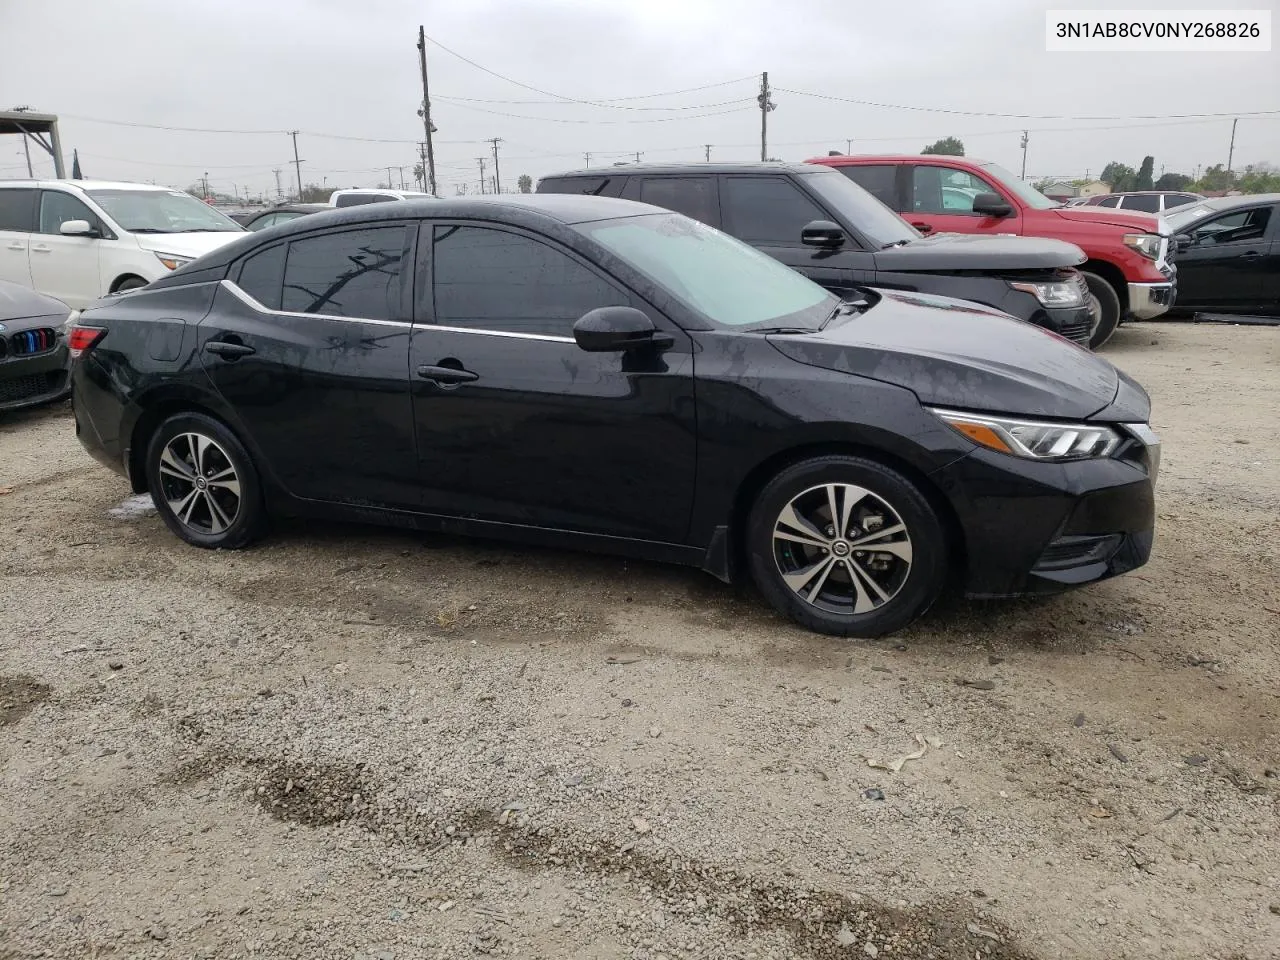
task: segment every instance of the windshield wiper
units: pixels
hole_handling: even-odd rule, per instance
[[[158,228],[148,227],[141,227],[139,228],[125,228],[130,232],[136,234],[166,234],[174,232],[172,231]]]
[[[808,334],[816,332],[814,327],[795,327],[780,326],[768,328],[754,328],[748,332],[762,334]]]
[[[217,232],[237,232],[226,228],[192,228],[179,232],[190,233]]]
[[[900,240],[888,243],[882,246],[881,249],[887,249],[899,246],[906,245],[911,242],[911,239],[902,239]]]

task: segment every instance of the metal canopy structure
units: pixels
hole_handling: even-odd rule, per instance
[[[22,136],[27,154],[28,173],[31,174],[30,146],[33,142],[53,158],[56,178],[64,180],[65,176],[61,145],[58,130],[58,118],[54,115],[43,114],[20,110],[13,111],[0,111],[0,134],[17,134]]]

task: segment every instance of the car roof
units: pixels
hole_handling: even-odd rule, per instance
[[[848,154],[838,154],[811,158],[805,162],[811,164],[838,165],[867,162],[890,162],[897,163],[918,162],[923,159],[929,161],[952,161],[966,164],[985,165],[991,162],[968,156],[956,156],[940,154]]]
[[[1168,189],[1166,190],[1125,191],[1101,195],[1102,196],[1130,196],[1153,195],[1183,195],[1200,196],[1195,191],[1187,190],[1178,190]]]
[[[37,188],[68,187],[81,190],[110,189],[120,189],[165,192],[183,192],[175,188],[145,183],[107,181],[103,180],[44,179],[40,180],[28,179],[26,180],[0,180],[0,187],[24,187]]]
[[[561,178],[594,178],[627,175],[662,175],[699,173],[704,174],[769,173],[790,172],[802,174],[811,174],[815,172],[812,165],[803,163],[767,162],[714,162],[656,163],[630,163],[617,166],[577,169],[546,175],[543,180]]]
[[[1268,194],[1251,194],[1214,198],[1207,198],[1176,209],[1183,209],[1190,210],[1198,208],[1207,208],[1214,211],[1228,210],[1238,206],[1245,206],[1257,204],[1280,203],[1280,193],[1272,193]]]

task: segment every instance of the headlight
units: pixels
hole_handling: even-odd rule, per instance
[[[1034,295],[1042,305],[1049,307],[1078,307],[1084,304],[1084,293],[1077,279],[1059,281],[1043,282],[1008,282],[1011,288]]]
[[[170,270],[175,270],[191,262],[195,258],[157,252],[155,255],[166,268]]]
[[[1005,454],[1039,460],[1070,460],[1108,457],[1121,442],[1121,435],[1109,426],[1096,424],[1043,422],[986,416],[935,408],[930,408],[932,412],[954,429],[980,445]]]
[[[1159,259],[1162,237],[1155,234],[1130,234],[1123,237],[1124,244],[1151,260],[1155,261]]]

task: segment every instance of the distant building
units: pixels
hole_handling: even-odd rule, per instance
[[[1077,197],[1089,197],[1107,194],[1111,192],[1109,185],[1100,181],[1090,181],[1082,185],[1071,182],[1058,180],[1048,184],[1040,191],[1050,199],[1062,202]]]
[[[1102,181],[1094,180],[1086,183],[1079,188],[1078,196],[1085,197],[1102,196],[1112,192],[1110,185]]]

